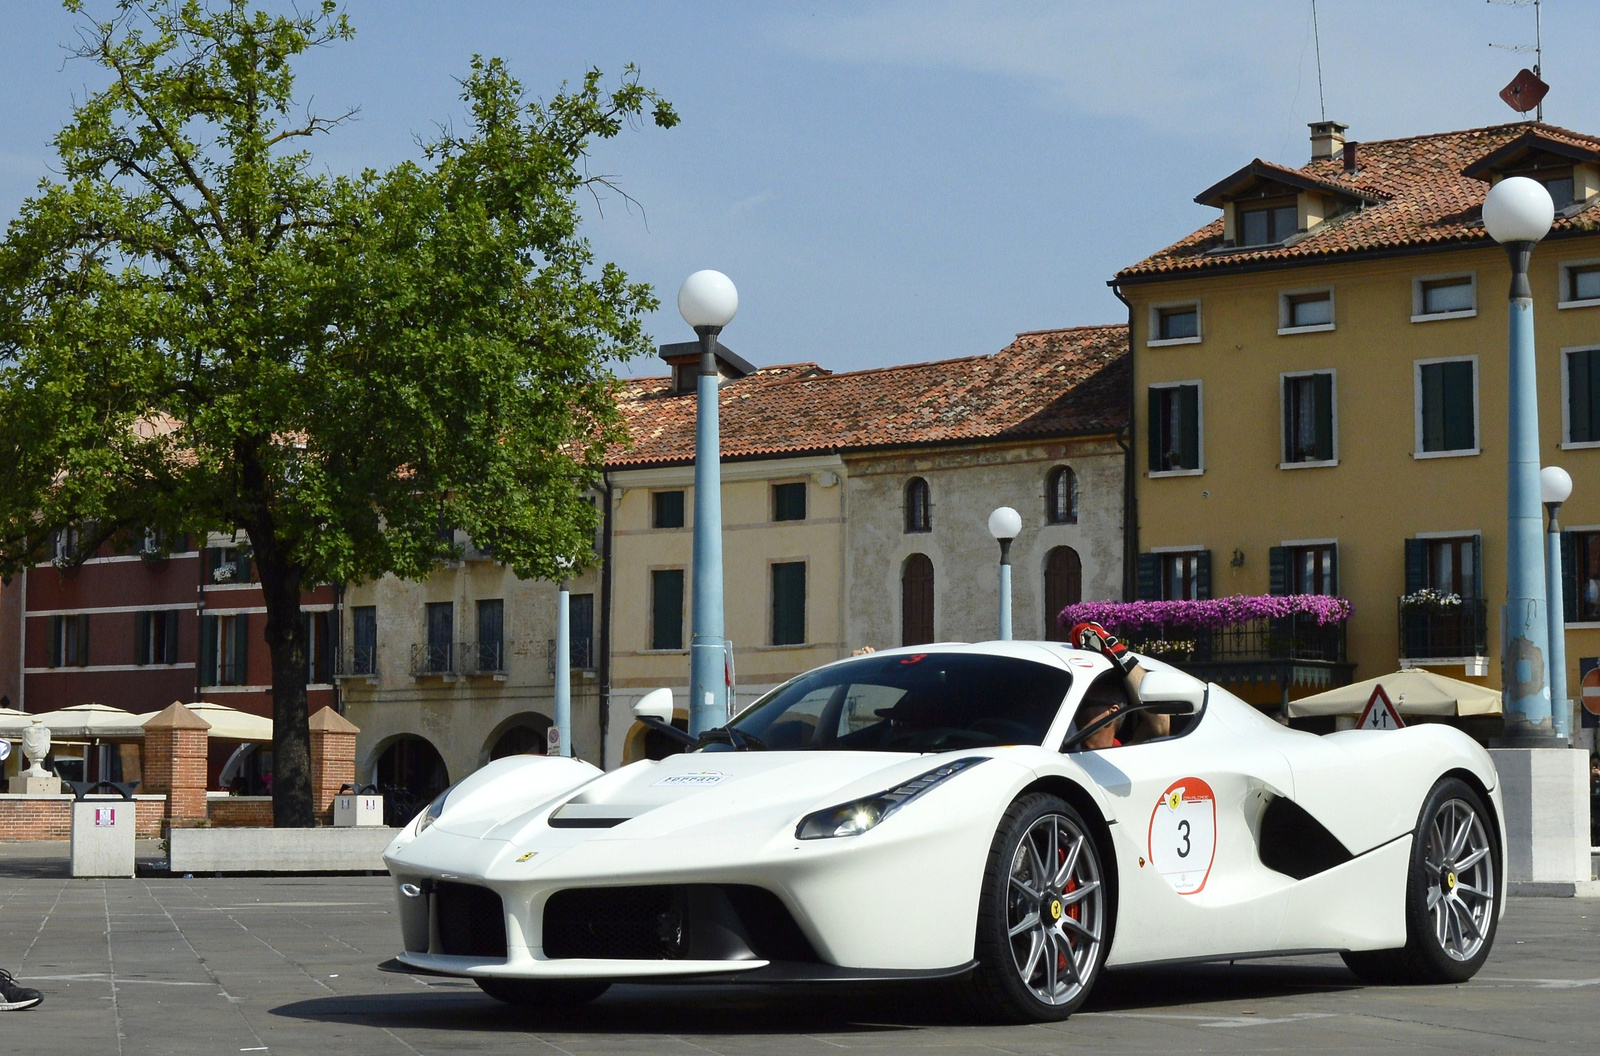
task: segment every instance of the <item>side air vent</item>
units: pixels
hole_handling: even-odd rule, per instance
[[[1259,855],[1261,862],[1269,868],[1297,879],[1303,879],[1352,860],[1353,855],[1331,832],[1300,806],[1288,798],[1276,797],[1269,803],[1262,817]]]

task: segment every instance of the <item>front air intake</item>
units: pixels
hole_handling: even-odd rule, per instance
[[[649,885],[562,890],[549,897],[543,917],[544,955],[551,959],[586,958],[637,960],[752,960],[817,962],[816,954],[784,904],[768,890],[746,885],[700,885]]]
[[[500,896],[489,888],[448,882],[437,882],[432,887],[433,910],[438,931],[439,948],[436,952],[441,954],[503,959],[507,957],[507,939],[503,905]]]

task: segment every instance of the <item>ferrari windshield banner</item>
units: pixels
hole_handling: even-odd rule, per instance
[[[1176,892],[1183,895],[1196,894],[1204,888],[1214,859],[1216,843],[1216,806],[1213,791],[1206,782],[1196,777],[1187,777],[1173,783],[1165,792],[1152,813],[1148,838],[1149,861]]]

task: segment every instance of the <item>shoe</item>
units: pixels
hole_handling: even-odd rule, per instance
[[[1124,674],[1129,674],[1137,664],[1137,659],[1128,651],[1127,646],[1097,623],[1085,622],[1074,625],[1069,634],[1070,641],[1081,649],[1098,652],[1120,668]]]
[[[43,996],[39,991],[18,985],[9,971],[0,968],[0,1011],[9,1011],[29,1009],[41,1004]]]

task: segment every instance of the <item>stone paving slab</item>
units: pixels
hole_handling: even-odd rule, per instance
[[[468,1053],[653,1054],[969,1053],[1294,1053],[1396,1052],[1486,1054],[1600,1052],[1600,900],[1513,899],[1494,952],[1480,977],[1460,987],[1372,988],[1362,986],[1332,957],[1150,971],[1109,972],[1083,1012],[1061,1025],[996,1028],[962,1022],[939,990],[920,988],[617,987],[589,1007],[565,1014],[528,1014],[486,998],[470,982],[379,973],[375,966],[399,947],[392,890],[384,877],[77,880],[40,874],[37,861],[9,859],[0,844],[0,963],[47,994],[43,1006],[25,1013],[0,1013],[0,1036],[7,1050],[49,1056],[305,1053],[317,1056]]]

